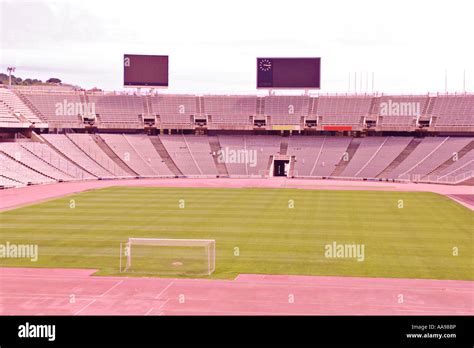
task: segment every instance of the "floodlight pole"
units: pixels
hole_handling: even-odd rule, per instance
[[[368,91],[368,85],[369,87],[368,78],[368,72],[366,72],[366,91],[365,91],[367,95]]]
[[[16,68],[14,67],[7,67],[7,71],[9,74],[9,88],[11,88],[12,84],[11,78],[12,72],[15,72]]]
[[[466,70],[464,70],[463,73],[463,92],[466,93]]]
[[[445,69],[445,92],[446,94],[448,89],[447,88],[447,82],[448,78],[447,76],[448,72],[447,74],[447,69]]]
[[[354,72],[354,93],[357,94],[357,74],[358,73]]]
[[[376,73],[372,72],[372,93],[374,93],[374,74]]]

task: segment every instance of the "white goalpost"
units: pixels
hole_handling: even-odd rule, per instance
[[[211,275],[215,270],[215,240],[205,239],[171,239],[149,238],[129,238],[128,242],[120,244],[120,272],[171,275]]]

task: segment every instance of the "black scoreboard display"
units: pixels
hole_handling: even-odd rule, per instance
[[[168,56],[158,55],[144,55],[124,54],[124,86],[135,87],[168,87],[169,67],[168,63],[169,59]]]
[[[320,89],[320,72],[321,58],[257,58],[257,88],[266,88],[270,89],[275,88],[290,89],[294,88],[305,89]]]

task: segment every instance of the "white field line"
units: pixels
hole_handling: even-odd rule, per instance
[[[162,303],[161,303],[159,307],[156,308],[156,309],[160,311],[156,314],[158,315],[162,315],[164,313],[160,310],[169,302],[169,299],[167,299]],[[145,314],[145,316],[148,316],[155,308],[155,307],[151,307]]]
[[[121,281],[114,285],[105,292],[98,297],[103,297],[107,294],[112,290],[124,282],[123,281],[122,279]]]
[[[88,307],[94,303],[97,299],[94,299],[86,305],[76,312],[75,311],[74,315],[77,315]]]
[[[322,309],[326,309],[330,310],[336,308],[333,306],[345,307],[359,307],[362,303],[366,309],[370,309],[389,308],[403,310],[415,310],[418,308],[432,310],[453,310],[464,311],[472,313],[469,307],[450,307],[434,304],[427,306],[417,303],[411,305],[401,304],[373,304],[373,300],[361,302],[350,303],[330,304],[326,301],[321,302],[302,300],[295,300],[294,304],[289,304],[288,301],[280,301],[270,300],[266,301],[258,300],[226,299],[224,303],[232,304],[255,305],[261,304],[285,305],[299,307],[317,306]],[[208,298],[193,298],[189,300],[193,302],[204,302],[209,303],[210,299]],[[161,311],[170,300],[171,299],[167,299],[158,307],[151,307]],[[23,298],[30,300],[35,298],[33,297],[16,297],[8,296],[4,299]],[[78,311],[75,315],[96,301],[98,299],[94,299]],[[40,300],[49,299],[47,298],[41,298]],[[326,306],[332,306],[334,307],[324,307]],[[176,309],[171,309],[171,311],[176,310]]]
[[[162,291],[155,296],[155,299],[159,299],[159,298],[168,288],[174,284],[174,281],[171,281]]]

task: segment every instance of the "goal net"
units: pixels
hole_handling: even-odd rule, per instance
[[[121,243],[120,264],[120,272],[124,272],[148,274],[175,275],[209,275],[213,273],[215,269],[215,240],[193,239],[166,239],[144,238],[129,238],[127,243]]]

